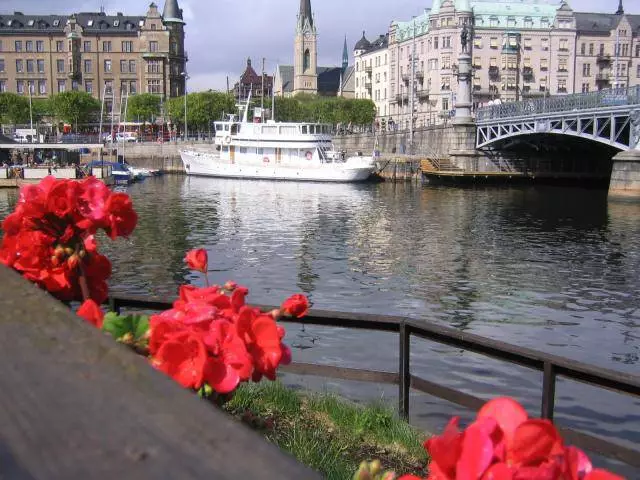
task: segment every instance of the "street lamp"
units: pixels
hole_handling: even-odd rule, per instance
[[[185,142],[186,142],[188,137],[187,114],[187,81],[190,77],[188,75],[186,71],[180,73],[180,75],[184,77],[184,126],[185,130],[184,137]]]

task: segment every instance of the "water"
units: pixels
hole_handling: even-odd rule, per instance
[[[434,322],[503,341],[634,374],[640,374],[640,204],[607,201],[607,191],[552,187],[492,188],[446,188],[398,184],[337,185],[248,181],[167,176],[128,187],[141,219],[132,239],[102,243],[101,248],[114,262],[113,293],[174,297],[178,285],[184,282],[202,283],[202,278],[185,270],[183,259],[186,250],[204,246],[210,254],[210,279],[217,284],[232,279],[249,287],[251,303],[276,304],[293,292],[306,292],[316,309],[401,315]],[[514,395],[537,415],[540,402],[540,374],[416,339],[412,344],[412,373],[485,398],[500,394]],[[287,338],[296,360],[392,371],[397,369],[397,337],[387,334],[289,325]],[[561,380],[557,388],[557,422],[630,445],[640,444],[640,401]],[[328,388],[354,398],[379,397],[394,402],[397,387],[286,376],[287,382],[314,388]],[[437,431],[456,408],[415,392],[412,397],[412,421]],[[0,216],[12,209],[18,192],[0,189]]]

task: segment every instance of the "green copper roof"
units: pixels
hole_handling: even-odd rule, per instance
[[[424,10],[424,13],[407,22],[402,22],[396,21],[392,22],[396,25],[396,37],[397,41],[403,41],[409,38],[413,38],[414,32],[416,37],[428,33],[429,29],[429,10]],[[415,30],[413,29],[415,24]]]

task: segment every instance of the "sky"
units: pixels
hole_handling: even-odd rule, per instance
[[[245,68],[247,58],[251,58],[255,69],[259,74],[265,57],[265,72],[273,74],[278,64],[291,65],[297,12],[300,4],[300,0],[178,0],[186,22],[186,48],[188,55],[189,91],[213,89],[225,90],[228,76],[231,89]],[[430,6],[432,0],[311,0],[318,32],[318,66],[341,66],[343,44],[346,35],[351,61],[353,61],[352,49],[364,30],[369,41],[385,33],[393,20],[407,21]],[[29,14],[88,12],[98,11],[103,5],[108,15],[122,12],[126,15],[145,15],[150,0],[32,0],[0,0],[0,15],[17,11]],[[619,0],[568,0],[574,11],[590,11],[615,13]],[[640,13],[640,0],[623,0],[627,13]],[[164,0],[155,0],[161,10],[164,6]]]

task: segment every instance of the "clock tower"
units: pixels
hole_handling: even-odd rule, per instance
[[[294,54],[294,77],[293,94],[304,93],[317,94],[318,90],[317,57],[317,32],[311,9],[311,0],[301,0],[300,5],[300,9],[297,20]]]

